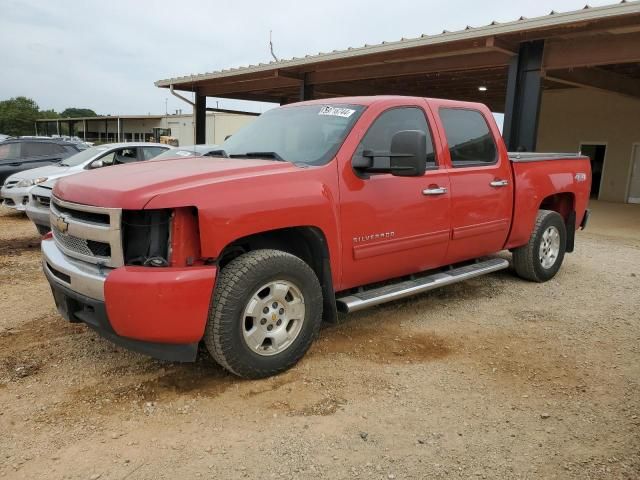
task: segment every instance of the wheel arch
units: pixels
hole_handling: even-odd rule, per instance
[[[320,228],[307,225],[281,228],[249,235],[232,241],[223,248],[217,260],[218,265],[222,269],[232,260],[242,254],[259,249],[272,249],[284,251],[300,258],[311,267],[317,276],[322,288],[323,298],[323,320],[333,323],[337,322],[337,312],[331,267],[329,248],[325,234]]]
[[[545,197],[540,204],[539,210],[550,210],[559,213],[563,218],[565,223],[567,235],[566,242],[566,253],[574,252],[576,224],[576,213],[575,209],[576,199],[574,192],[561,192]]]

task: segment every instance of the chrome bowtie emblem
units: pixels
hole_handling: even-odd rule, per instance
[[[68,229],[69,225],[64,216],[57,216],[55,220],[55,225],[58,231],[62,233],[66,233]]]

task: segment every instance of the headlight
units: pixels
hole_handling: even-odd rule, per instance
[[[48,179],[48,177],[40,177],[33,180],[33,184],[35,185],[46,182]]]
[[[19,181],[16,185],[16,187],[20,188],[21,187],[28,187],[34,185],[33,180],[26,179]]]

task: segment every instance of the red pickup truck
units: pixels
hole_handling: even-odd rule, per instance
[[[44,270],[61,314],[70,321],[85,323],[116,343],[164,360],[193,361],[201,341],[219,364],[240,377],[258,378],[276,374],[294,365],[306,352],[324,320],[335,323],[339,311],[351,312],[509,267],[508,259],[488,255],[510,249],[515,273],[528,280],[542,282],[555,276],[566,252],[573,251],[575,231],[587,223],[591,172],[588,158],[572,154],[508,153],[490,111],[483,104],[409,97],[383,96],[316,100],[283,106],[266,112],[223,144],[218,156],[145,162],[83,173],[60,180],[54,188],[51,209],[52,234],[42,240]]]

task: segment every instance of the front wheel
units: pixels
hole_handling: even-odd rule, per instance
[[[562,216],[555,211],[539,210],[534,228],[529,241],[526,245],[513,250],[513,262],[516,273],[522,278],[537,282],[544,282],[554,277],[562,264],[566,247],[566,227]]]
[[[307,263],[295,256],[279,250],[257,250],[239,256],[222,269],[218,279],[204,337],[206,347],[215,360],[226,369],[239,376],[247,378],[262,378],[285,371],[299,361],[308,349],[319,330],[322,316],[322,292],[317,276]]]

